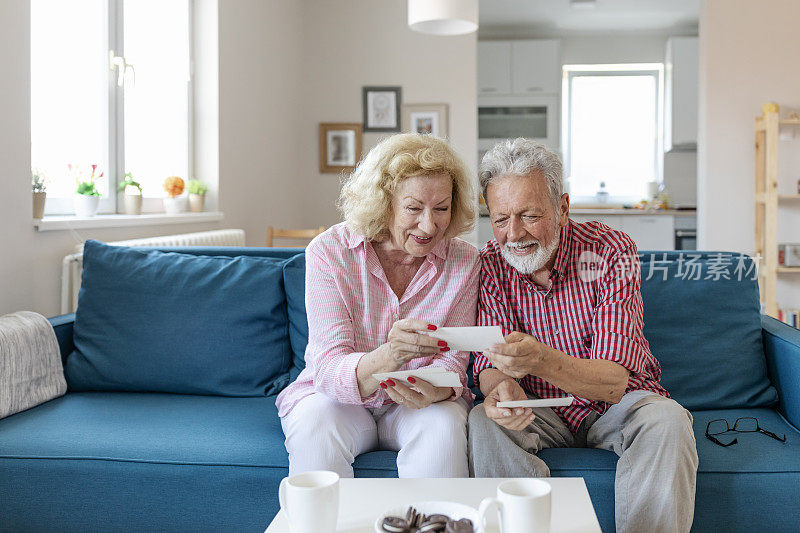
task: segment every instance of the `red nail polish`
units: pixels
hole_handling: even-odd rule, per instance
[[[449,347],[445,347],[447,346],[440,348],[441,353],[442,352],[445,352],[449,350]]]
[[[410,383],[414,384],[416,381],[414,377],[413,376],[409,376],[407,379]]]
[[[387,387],[386,383],[382,382],[381,381],[380,386],[381,388],[386,389]]]
[[[392,380],[390,379],[385,382],[390,386],[395,386],[395,382]]]
[[[444,341],[438,341],[438,346],[443,347],[447,346],[447,343]]]
[[[428,330],[434,331],[438,328],[434,325],[430,324],[427,326]]]

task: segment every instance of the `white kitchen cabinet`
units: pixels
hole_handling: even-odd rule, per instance
[[[512,90],[514,94],[560,94],[561,74],[559,55],[559,42],[555,40],[524,40],[512,42],[511,57],[511,68]]]
[[[577,222],[597,221],[607,225],[612,228],[623,231],[631,237],[640,251],[645,250],[674,250],[674,217],[667,215],[656,215],[652,216],[640,215],[603,215],[581,214],[571,214],[570,218]]]
[[[488,96],[511,93],[511,41],[486,41],[478,43],[478,96]]]
[[[478,41],[478,96],[515,95],[556,95],[560,93],[561,71],[558,40],[517,40],[513,41]]]
[[[663,250],[674,250],[674,217],[663,215],[648,216],[642,215],[623,216],[622,230],[632,238],[640,251]]]
[[[492,229],[491,220],[488,216],[478,216],[477,232],[477,236],[478,240],[477,247],[480,249],[490,240],[494,238]]]
[[[623,216],[619,215],[606,215],[584,214],[575,214],[571,213],[570,217],[573,221],[582,223],[592,221],[600,222],[614,229],[623,230]]]
[[[665,151],[676,150],[689,150],[696,149],[698,125],[699,79],[698,37],[671,37],[667,42],[665,69]]]

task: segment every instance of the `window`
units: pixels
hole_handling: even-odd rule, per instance
[[[69,214],[73,212],[72,197],[75,191],[76,167],[85,173],[94,164],[104,174],[97,187],[102,195],[99,213],[117,213],[117,184],[128,171],[143,186],[144,212],[161,212],[161,184],[166,177],[176,175],[186,179],[192,176],[191,129],[191,61],[190,32],[191,0],[83,0],[77,3],[58,0],[31,0],[31,140],[32,167],[45,173],[48,187],[47,214]]]
[[[577,203],[594,201],[603,181],[612,202],[628,203],[638,201],[646,197],[648,182],[662,180],[663,158],[662,138],[663,124],[663,64],[636,64],[632,65],[565,65],[563,81],[562,145],[564,149],[565,175],[569,180],[572,202]]]

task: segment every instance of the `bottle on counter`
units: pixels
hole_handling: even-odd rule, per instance
[[[600,203],[608,203],[610,195],[606,189],[606,185],[604,181],[600,181],[600,187],[596,194],[596,200]]]

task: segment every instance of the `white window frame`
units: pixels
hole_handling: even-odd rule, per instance
[[[583,76],[635,76],[650,75],[656,77],[656,92],[655,121],[656,127],[654,161],[656,181],[663,182],[663,165],[664,153],[663,149],[664,115],[664,63],[634,63],[632,64],[602,64],[588,65],[584,64],[568,65],[562,65],[562,116],[561,143],[563,151],[564,171],[564,176],[570,176],[571,150],[570,126],[571,122],[571,82],[573,78]],[[609,203],[629,203],[642,199],[624,196],[616,196],[612,194],[609,198]],[[594,203],[596,200],[594,196],[571,197],[571,203]]]
[[[124,99],[125,86],[120,87],[117,83],[117,71],[111,69],[111,53],[124,58],[124,39],[123,0],[106,0],[106,13],[108,22],[106,53],[109,59],[106,79],[109,93],[108,104],[108,113],[106,117],[108,135],[106,145],[109,169],[103,169],[108,183],[108,196],[101,197],[97,214],[114,214],[123,212],[123,192],[117,192],[118,184],[122,181],[125,172]],[[194,0],[188,0],[189,78],[187,85],[188,96],[187,101],[188,158],[186,180],[191,179],[194,175],[194,61],[195,56],[193,31],[195,4]],[[73,198],[48,196],[45,208],[45,216],[56,215],[75,215]],[[162,213],[164,210],[162,198],[144,196],[142,213]]]

